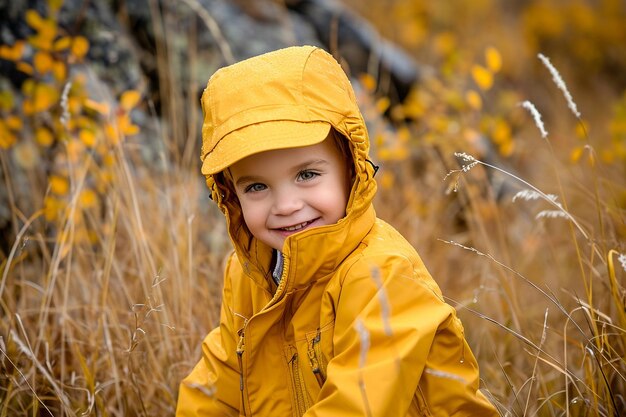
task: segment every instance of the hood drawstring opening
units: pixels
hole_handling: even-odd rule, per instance
[[[367,161],[373,168],[374,172],[372,176],[373,177],[375,177],[376,174],[380,168],[380,166],[373,163],[374,162],[369,159],[366,159],[366,163]]]

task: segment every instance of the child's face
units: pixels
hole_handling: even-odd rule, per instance
[[[349,194],[350,181],[348,168],[344,157],[333,142],[334,138],[330,137],[318,144],[305,147],[268,151],[250,156],[230,166],[230,172],[247,227],[256,238],[275,249],[281,250],[286,237],[290,235],[312,227],[333,224],[344,216]]]

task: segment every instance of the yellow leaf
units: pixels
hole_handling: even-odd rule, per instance
[[[112,153],[108,153],[103,157],[102,161],[104,166],[109,167],[113,166],[115,163],[115,157]]]
[[[397,137],[400,143],[404,145],[408,144],[412,136],[410,131],[406,126],[402,126],[398,129],[397,133]]]
[[[9,91],[7,90],[3,90],[5,91],[0,91],[0,109],[5,110],[9,110],[13,109],[14,105],[14,99],[13,94]]]
[[[389,108],[390,103],[390,99],[387,97],[382,97],[376,101],[376,107],[378,112],[382,114],[383,113]]]
[[[54,78],[59,82],[62,82],[66,80],[67,76],[67,68],[64,62],[56,61],[53,64],[53,70],[52,68]]]
[[[51,50],[52,48],[52,39],[48,37],[43,36],[40,34],[36,34],[38,35],[28,37],[28,42],[30,45],[36,49],[43,50]]]
[[[108,116],[110,112],[110,108],[108,104],[106,103],[101,103],[91,99],[86,99],[83,104],[86,109],[89,109],[94,111],[102,115],[107,116]]]
[[[32,78],[28,78],[22,85],[22,92],[27,96],[32,96],[32,94],[35,88],[36,84],[35,80],[32,79]]]
[[[583,149],[584,150],[583,146],[578,146],[571,151],[570,156],[570,161],[573,163],[577,163],[580,159],[583,153]]]
[[[37,30],[41,28],[44,24],[44,19],[39,15],[37,11],[33,9],[30,9],[26,11],[25,15],[25,19],[28,25],[32,27],[33,29]]]
[[[33,95],[34,112],[42,112],[47,110],[55,104],[56,104],[59,98],[59,91],[52,86],[42,83],[36,84]]]
[[[33,67],[29,64],[25,62],[19,62],[16,64],[16,68],[20,71],[24,73],[29,75],[33,75]]]
[[[21,118],[15,115],[10,115],[5,118],[5,122],[8,127],[12,130],[16,131],[22,129],[23,125],[22,120]]]
[[[129,124],[123,131],[123,133],[127,136],[132,136],[137,134],[141,131],[140,130],[139,126],[133,124]]]
[[[12,48],[13,50],[13,60],[15,61],[19,60],[22,56],[26,45],[26,42],[23,40],[17,40],[13,46]]]
[[[498,120],[495,125],[492,134],[493,141],[497,144],[502,145],[512,141],[511,130],[510,125],[503,120]]]
[[[493,76],[491,72],[487,69],[479,65],[474,64],[471,69],[472,76],[475,82],[481,90],[486,91],[492,87],[493,83]]]
[[[38,127],[35,132],[35,139],[38,144],[45,147],[49,147],[54,141],[54,137],[52,133],[50,130],[44,127]]]
[[[42,51],[36,52],[33,59],[34,67],[41,75],[45,74],[51,71],[53,66],[54,61],[52,57],[49,53]]]
[[[63,207],[63,202],[53,196],[47,195],[44,200],[44,216],[47,221],[53,221],[58,218],[58,214],[62,211]]]
[[[452,32],[442,32],[435,36],[434,41],[435,49],[441,56],[445,56],[451,53],[455,48],[457,43],[456,38]]]
[[[85,37],[81,36],[76,36],[73,40],[71,48],[71,52],[76,58],[81,59],[85,56],[89,49],[89,41]]]
[[[501,56],[499,52],[496,48],[492,47],[488,47],[485,52],[486,63],[488,68],[494,73],[497,73],[501,69],[502,65],[502,60]]]
[[[415,48],[424,42],[425,37],[428,33],[424,23],[415,19],[411,19],[406,22],[400,26],[400,35],[404,45],[406,45],[411,48]]]
[[[13,48],[7,45],[0,45],[0,58],[11,61],[13,61]]]
[[[391,118],[395,121],[403,121],[406,117],[403,106],[399,104],[392,106],[390,113]]]
[[[434,42],[434,49],[438,52],[440,56],[446,56],[452,53],[455,49],[457,45],[457,41],[455,35],[451,32],[442,32],[435,37]]]
[[[90,229],[88,230],[87,231],[88,239],[89,243],[93,245],[97,244],[100,240],[100,238],[98,234],[95,230]],[[94,385],[92,382],[91,387],[95,386]],[[94,388],[89,388],[92,389]],[[94,391],[89,391],[92,392]]]
[[[81,98],[77,97],[70,96],[68,99],[68,107],[70,114],[75,115],[80,114],[82,111],[83,105],[83,101]]]
[[[109,123],[108,122],[105,126],[105,135],[109,142],[110,143],[115,145],[119,143],[120,139],[120,137],[117,132],[113,125]]]
[[[81,129],[79,133],[79,139],[89,148],[93,148],[96,142],[96,136],[92,130],[86,129]]]
[[[392,154],[389,148],[380,148],[377,153],[378,159],[382,161],[387,161],[391,159],[392,155]]]
[[[17,140],[15,136],[15,135],[9,133],[0,137],[0,148],[3,149],[8,149],[12,147],[15,143]]]
[[[68,36],[63,36],[54,42],[53,49],[53,50],[58,52],[70,48],[72,39]]]
[[[436,115],[438,116],[433,116],[431,122],[431,126],[434,132],[445,134],[448,130],[450,126],[450,119],[442,115]]]
[[[499,149],[501,155],[505,157],[508,157],[512,155],[515,148],[515,143],[511,140],[510,140],[500,144]]]
[[[75,245],[79,245],[84,244],[88,242],[88,235],[87,231],[85,227],[82,223],[82,218],[78,220],[81,222],[81,226],[79,227],[75,227],[73,235],[73,240],[72,244]],[[76,223],[76,221],[73,222]]]
[[[468,92],[467,90],[465,97],[466,101],[471,108],[475,110],[480,110],[482,107],[482,99],[479,93],[474,90],[469,90]]]
[[[69,191],[69,182],[66,178],[56,175],[51,175],[48,180],[50,189],[51,192],[57,195],[62,196],[66,195]]]
[[[24,115],[29,116],[33,114],[34,112],[34,106],[32,100],[28,99],[24,99],[24,100],[22,104],[22,111]]]
[[[139,127],[131,123],[130,116],[126,113],[125,113],[118,116],[117,120],[118,126],[119,131],[123,134],[129,136],[139,133]]]
[[[123,92],[120,98],[120,104],[121,108],[127,112],[131,111],[135,107],[136,107],[139,102],[141,98],[141,94],[135,90],[130,90]]]
[[[24,41],[20,40],[15,42],[14,46],[4,45],[0,45],[0,58],[15,62],[20,60],[22,58],[24,47]]]
[[[43,21],[44,23],[39,29],[39,35],[42,39],[46,46],[45,50],[51,50],[53,46],[53,42],[57,35],[57,25],[55,20],[47,18]]]
[[[96,193],[92,190],[88,189],[84,189],[80,194],[79,198],[79,202],[83,208],[91,208],[95,206],[97,202],[97,197]]]
[[[16,138],[13,133],[9,130],[4,122],[0,119],[0,149],[8,149],[16,142]]]
[[[359,76],[361,83],[368,92],[373,92],[376,88],[376,83],[377,85],[375,78],[371,75],[367,73],[364,73]]]

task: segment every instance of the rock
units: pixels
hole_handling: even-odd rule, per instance
[[[348,66],[352,75],[368,73],[376,77],[380,81],[389,75],[389,84],[386,91],[380,92],[388,96],[393,104],[403,101],[408,94],[412,85],[419,81],[424,71],[428,71],[427,67],[420,67],[406,53],[396,46],[382,38],[367,22],[333,0],[287,0],[287,7],[301,15],[303,19],[311,23],[315,28],[318,36],[327,49],[344,60]]]

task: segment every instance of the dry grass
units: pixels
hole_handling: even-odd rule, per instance
[[[623,154],[601,126],[573,117],[545,71],[541,75],[543,91],[505,101],[511,91],[500,86],[499,108],[451,105],[468,85],[434,79],[423,84],[403,109],[410,116],[392,132],[380,117],[381,105],[364,92],[361,100],[375,146],[374,158],[382,162],[377,200],[378,214],[396,226],[415,245],[465,324],[466,334],[479,361],[484,390],[502,412],[512,416],[615,416],[626,412],[626,291],[626,190]],[[198,108],[194,92],[198,86],[191,81],[187,89],[170,89],[162,103],[165,122],[152,133],[147,133],[157,122],[152,118],[141,127],[145,137],[116,132],[116,140],[85,158],[73,158],[69,142],[78,133],[70,130],[57,149],[68,186],[56,218],[44,203],[59,190],[46,172],[21,166],[16,148],[0,149],[3,185],[8,195],[12,239],[0,266],[0,417],[19,415],[173,415],[179,381],[200,358],[200,340],[217,321],[223,256],[229,250],[222,217],[208,198],[197,164]],[[539,97],[544,107],[556,96],[543,122],[548,132],[545,140],[519,102]],[[165,55],[158,62],[163,85],[176,85],[179,78]],[[501,122],[512,128],[509,139],[515,147],[496,141],[490,126]],[[484,134],[497,151],[497,162],[484,159],[488,155],[477,133]],[[111,113],[93,120],[98,129],[115,122]],[[471,153],[478,161],[454,158],[455,151]],[[598,133],[576,136],[579,125]],[[616,151],[613,161],[602,157],[605,149]],[[535,193],[513,199],[517,192],[531,188]],[[97,189],[96,203],[85,197],[90,189]],[[456,80],[472,78],[457,67]],[[93,184],[106,175],[108,181],[100,188]],[[493,90],[479,91],[486,103]],[[593,104],[578,100],[582,112]],[[199,58],[191,47],[189,63]],[[47,110],[52,119],[61,115]]]

